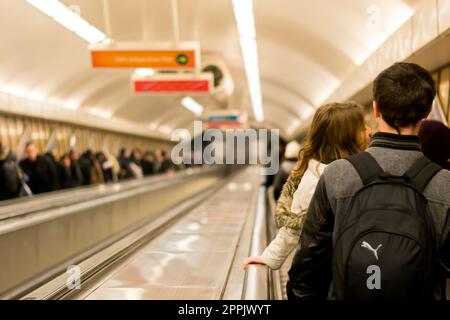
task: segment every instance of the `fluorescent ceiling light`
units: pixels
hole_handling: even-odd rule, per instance
[[[201,115],[204,109],[203,106],[190,97],[186,97],[181,100],[181,104],[187,109],[197,115]]]
[[[105,34],[90,24],[85,20],[73,12],[63,4],[57,0],[25,0],[30,4],[59,23],[63,26],[76,34],[90,43],[96,43],[107,40],[107,38]]]
[[[87,111],[93,115],[104,118],[111,118],[112,114],[111,112],[103,109],[92,108]]]
[[[15,96],[38,102],[42,102],[46,100],[46,96],[42,93],[36,92],[28,92],[24,89],[19,87],[13,86],[6,86],[1,89],[1,91],[7,94]]]
[[[56,98],[47,98],[45,94],[36,91],[30,92],[20,87],[11,85],[0,88],[0,92],[3,92],[9,95],[19,97],[31,101],[42,103],[46,106],[59,108],[61,107],[66,109],[75,110],[79,108],[79,103],[73,100],[67,100],[63,102]]]
[[[258,57],[257,44],[256,39],[252,38],[248,38],[242,37],[241,36],[240,41],[241,48],[245,63],[246,63],[246,67],[251,65],[252,66],[257,68],[258,70]]]
[[[251,0],[233,0],[233,6],[235,9],[236,10],[249,11],[253,11],[253,1]]]
[[[166,126],[161,126],[157,129],[162,133],[168,135],[170,135],[172,131],[172,129]]]
[[[252,106],[255,119],[259,122],[264,122],[264,116],[262,98],[258,60],[258,52],[257,47],[255,23],[253,9],[253,4],[252,0],[233,0],[233,5],[234,13],[240,38],[240,42],[245,68]]]
[[[67,100],[69,101],[65,101],[62,105],[64,108],[72,110],[77,110],[79,106],[80,105],[76,102],[71,100]]]
[[[236,18],[239,35],[242,37],[256,38],[255,22],[254,19],[253,11],[248,9],[239,7],[235,7],[235,11],[234,11]]]
[[[145,77],[153,76],[155,73],[155,71],[153,69],[149,68],[139,68],[134,71],[134,74],[138,76]]]
[[[26,92],[24,89],[14,86],[7,86],[5,87],[4,87],[0,90],[3,91],[5,93],[16,96],[22,97],[26,97]]]
[[[26,96],[28,99],[40,102],[42,102],[46,100],[46,98],[44,94],[37,92],[32,92],[26,95]]]

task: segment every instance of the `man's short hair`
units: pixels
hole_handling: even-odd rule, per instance
[[[396,63],[380,73],[375,80],[373,86],[373,97],[378,106],[379,111],[388,125],[394,128],[398,131],[402,128],[417,124],[422,119],[426,117],[429,112],[436,93],[434,82],[429,72],[417,64],[409,63]]]
[[[25,149],[29,147],[30,146],[35,145],[34,141],[28,141],[25,146]]]

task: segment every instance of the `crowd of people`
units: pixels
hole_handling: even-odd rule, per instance
[[[396,63],[380,73],[373,83],[373,112],[378,124],[378,132],[372,133],[365,123],[362,107],[354,103],[332,103],[319,107],[315,114],[309,131],[296,159],[289,149],[278,177],[273,180],[284,187],[274,186],[278,199],[274,215],[279,230],[275,238],[259,256],[249,257],[244,264],[244,270],[251,264],[264,264],[273,270],[280,269],[292,252],[293,256],[286,288],[288,299],[299,300],[399,300],[446,299],[446,278],[450,278],[450,129],[439,121],[426,120],[432,109],[432,104],[436,94],[434,82],[429,72],[418,65],[410,63]]]
[[[34,142],[27,142],[23,159],[18,160],[13,152],[4,148],[0,141],[0,200],[5,200],[64,189],[110,182],[128,179],[137,179],[158,174],[181,170],[182,168],[173,164],[170,159],[167,152],[159,150],[142,152],[138,147],[132,150],[124,148],[120,150],[119,155],[115,157],[102,151],[95,152],[89,149],[80,154],[77,150],[71,150],[57,159],[51,151],[43,154],[38,154],[37,148]]]

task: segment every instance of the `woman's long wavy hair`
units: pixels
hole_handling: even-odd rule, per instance
[[[365,123],[362,106],[349,101],[348,103],[329,103],[318,108],[313,118],[311,126],[307,135],[306,140],[299,153],[298,161],[292,172],[293,177],[301,177],[307,171],[309,160],[314,159],[324,164],[328,164],[336,160],[362,151],[368,146],[365,137]]]

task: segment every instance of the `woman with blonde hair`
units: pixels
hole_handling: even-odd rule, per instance
[[[277,202],[275,213],[275,220],[279,230],[276,237],[264,251],[261,256],[249,257],[244,264],[244,270],[251,264],[264,264],[275,270],[280,268],[289,255],[299,244],[299,238],[309,204],[313,195],[319,179],[326,166],[335,160],[358,153],[366,149],[368,145],[370,133],[365,123],[362,107],[354,103],[332,103],[324,105],[318,108],[313,118],[312,123],[304,143],[299,153],[298,160],[282,190],[282,194]]]

